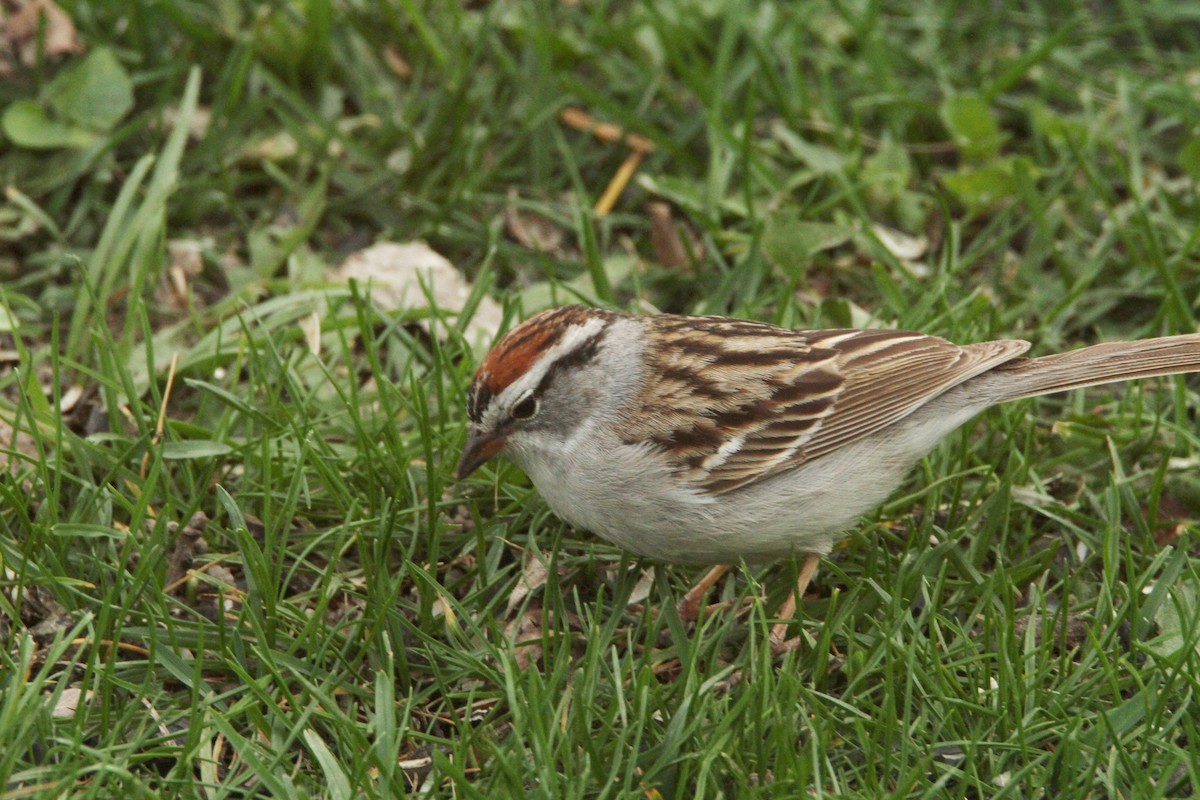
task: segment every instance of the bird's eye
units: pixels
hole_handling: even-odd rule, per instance
[[[535,416],[538,410],[538,401],[533,395],[529,395],[516,404],[512,410],[511,415],[514,419],[525,420],[530,419]]]

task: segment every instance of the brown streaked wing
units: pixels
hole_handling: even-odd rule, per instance
[[[730,432],[725,441],[726,451],[718,451],[717,456],[702,463],[693,478],[706,492],[719,493],[730,491],[799,462],[810,443],[818,436],[836,409],[837,400],[845,382],[830,363],[809,367],[792,381],[774,384],[774,395],[769,403],[717,417],[716,428]]]
[[[650,332],[663,346],[653,355],[661,380],[654,397],[641,397],[630,440],[650,440],[670,455],[687,480],[712,493],[727,492],[818,458],[845,444],[885,428],[953,386],[1024,352],[1029,343],[1014,340],[989,342],[961,347],[939,338],[905,331],[855,330],[794,331],[760,324],[689,318],[685,346],[679,346],[678,330],[664,325]],[[707,411],[696,417],[697,407]]]
[[[1023,340],[1000,340],[960,346],[937,337],[902,331],[865,331],[838,344],[839,366],[847,382],[837,400],[836,407],[818,434],[805,446],[803,460],[816,459],[850,442],[872,434],[898,421],[943,392],[1025,352],[1031,345]]]
[[[842,380],[833,369],[836,353],[811,349],[802,334],[767,324],[721,318],[664,316],[650,318],[646,334],[657,346],[648,347],[649,371],[657,379],[650,381],[628,409],[625,441],[651,443],[667,454],[687,481],[703,486],[742,484],[808,438],[829,411]],[[764,431],[770,421],[776,424],[769,433]]]

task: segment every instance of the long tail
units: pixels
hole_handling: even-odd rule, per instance
[[[1200,371],[1200,333],[1136,341],[1103,343],[1064,353],[1029,359],[1016,359],[1002,364],[973,380],[997,403],[1113,382]]]

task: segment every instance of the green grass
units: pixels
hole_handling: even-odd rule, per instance
[[[477,358],[451,311],[444,340],[423,333],[430,311],[383,312],[328,272],[372,241],[425,239],[517,319],[543,298],[752,317],[797,326],[892,323],[966,341],[1021,335],[1041,354],[1100,340],[1194,331],[1200,306],[1200,15],[1194,3],[837,3],[417,2],[61,1],[88,52],[11,60],[0,93],[0,579],[0,797],[755,797],[1006,798],[1189,797],[1200,789],[1200,555],[1193,541],[1200,515],[1200,394],[1193,379],[1097,389],[994,410],[950,439],[826,561],[793,630],[806,640],[796,653],[773,660],[766,634],[798,565],[740,570],[713,593],[745,611],[714,613],[688,632],[672,610],[697,571],[643,562],[556,520],[519,471],[502,461],[457,484],[450,475],[464,436],[464,393]],[[569,106],[648,138],[656,146],[607,217],[590,210],[629,151],[560,123]],[[646,203],[665,199],[696,244],[691,264],[656,264]],[[197,241],[202,263],[182,300],[163,290],[175,240]],[[511,233],[513,212],[541,218],[562,242],[541,250]],[[907,261],[876,225],[924,239],[924,251]],[[320,319],[320,352],[308,347],[304,324]]]

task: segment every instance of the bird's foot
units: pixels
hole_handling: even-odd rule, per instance
[[[684,623],[689,624],[695,623],[699,618],[702,605],[708,592],[728,570],[728,566],[716,566],[711,569],[697,584],[690,589],[677,605],[677,612]]]
[[[677,603],[677,613],[685,625],[693,624],[699,620],[703,597],[693,597],[690,593]]]
[[[787,623],[780,623],[773,628],[769,638],[771,653],[773,657],[779,657],[787,653],[796,651],[800,647],[803,637],[799,635],[791,638],[786,638]]]

